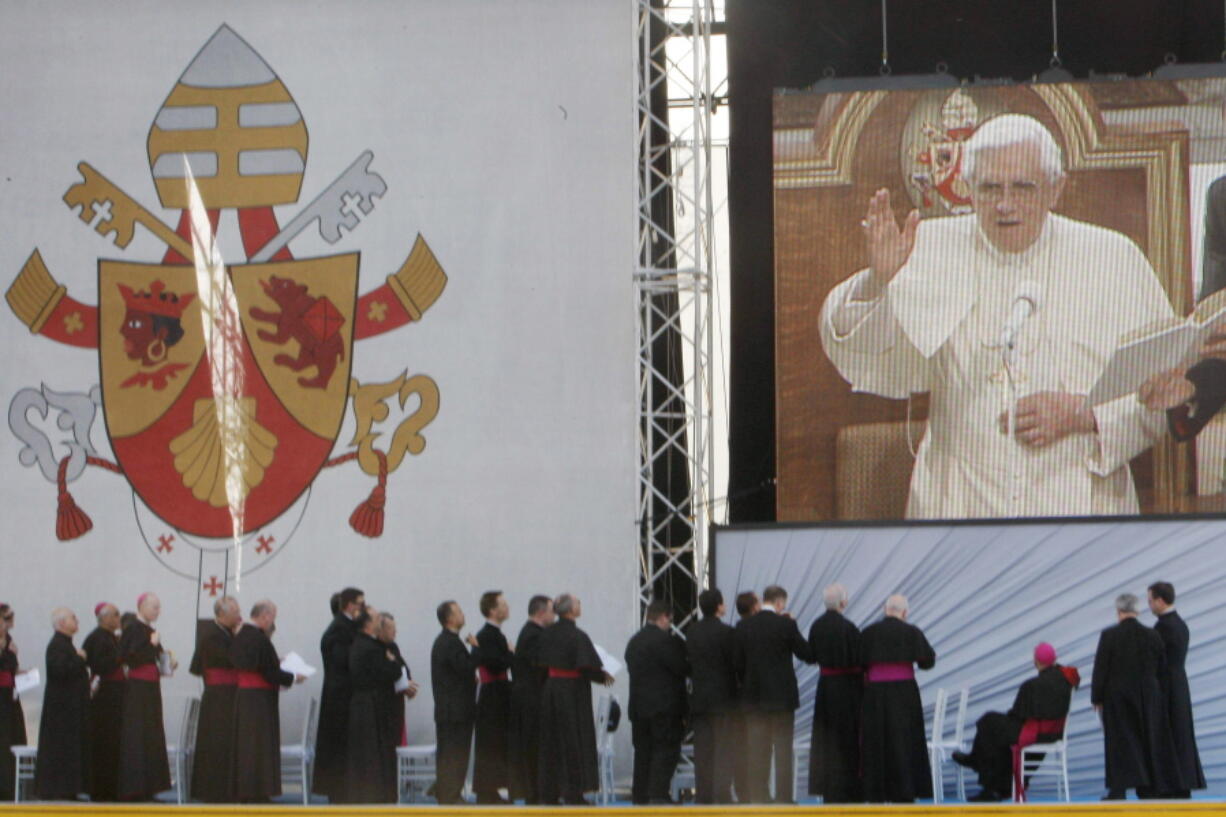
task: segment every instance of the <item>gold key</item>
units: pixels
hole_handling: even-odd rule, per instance
[[[94,230],[103,237],[114,233],[114,243],[121,248],[126,248],[133,238],[136,224],[141,224],[186,259],[192,260],[194,256],[192,246],[157,217],[134,200],[86,162],[82,162],[77,166],[84,179],[69,188],[62,199],[71,209],[80,208],[79,218],[88,225],[97,220]]]

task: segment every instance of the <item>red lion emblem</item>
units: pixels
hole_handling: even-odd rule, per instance
[[[292,339],[299,342],[299,352],[296,358],[284,353],[274,356],[274,362],[297,372],[314,365],[318,374],[313,378],[298,377],[298,384],[307,388],[325,389],[337,365],[344,355],[343,339],[338,331],[344,323],[344,318],[328,298],[310,296],[306,285],[297,283],[291,279],[274,276],[260,283],[266,294],[280,306],[280,312],[270,312],[254,307],[249,310],[250,316],[256,320],[276,324],[276,331],[259,330],[258,337],[264,341],[281,345]]]

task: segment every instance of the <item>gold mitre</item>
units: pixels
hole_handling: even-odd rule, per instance
[[[156,116],[147,141],[150,165],[159,196],[165,208],[189,208],[184,175],[184,158],[189,165],[206,208],[254,207],[296,202],[299,196],[307,154],[308,134],[299,109],[285,86],[262,58],[224,23],[201,49],[179,79]]]

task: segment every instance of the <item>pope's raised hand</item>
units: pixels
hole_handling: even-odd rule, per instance
[[[868,292],[862,293],[874,298],[887,285],[909,258],[914,248],[920,215],[918,210],[912,209],[907,215],[900,228],[891,205],[889,190],[882,188],[876,192],[870,200],[865,218],[862,222],[870,268]]]

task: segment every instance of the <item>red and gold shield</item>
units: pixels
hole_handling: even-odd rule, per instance
[[[280,516],[311,483],[329,455],[340,429],[348,397],[359,256],[355,253],[310,259],[228,267],[219,282],[189,266],[100,261],[99,273],[99,328],[103,409],[112,449],[131,485],[152,511],[174,528],[197,536],[224,537],[256,530]]]

